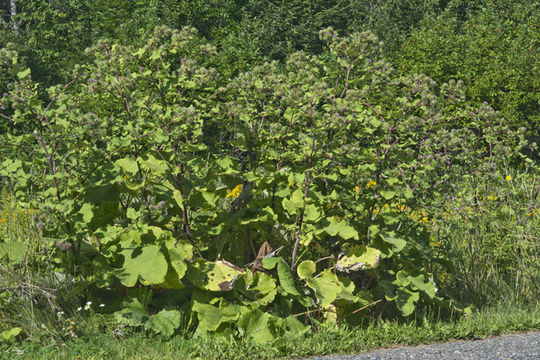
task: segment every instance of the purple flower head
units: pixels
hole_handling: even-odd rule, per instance
[[[341,147],[341,150],[345,150],[345,146],[343,144]]]
[[[166,204],[165,201],[162,200],[162,202],[161,200],[159,204],[162,206],[164,206]]]
[[[372,61],[369,57],[367,60],[368,63],[371,63]]]
[[[152,210],[155,210],[155,206],[154,205],[150,205],[149,209],[150,207],[150,210],[154,211]]]
[[[90,119],[89,124],[90,126],[94,126],[94,122],[91,120]]]
[[[6,110],[5,109],[4,105],[1,105],[0,107],[2,110]]]
[[[140,66],[140,71],[144,71],[145,69],[145,67],[144,66]]]
[[[6,97],[7,95],[7,93],[5,91],[3,94],[3,97]]]
[[[163,215],[166,216],[168,215],[168,213],[165,209],[165,211],[163,211]]]

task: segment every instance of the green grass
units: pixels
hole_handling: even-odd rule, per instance
[[[540,330],[540,304],[532,306],[514,306],[502,305],[495,306],[452,321],[437,321],[435,316],[399,322],[395,321],[370,324],[363,328],[352,329],[338,328],[325,328],[305,337],[282,338],[271,344],[259,346],[247,341],[219,338],[187,338],[175,337],[167,340],[144,332],[124,330],[123,335],[111,328],[104,330],[92,324],[83,324],[90,327],[86,336],[65,341],[53,337],[39,341],[30,341],[0,346],[0,358],[37,359],[132,359],[258,359],[293,358],[317,355],[358,353],[378,348],[404,345],[423,344],[458,339],[477,339],[499,334],[535,330]]]
[[[446,276],[446,281],[440,283],[440,288],[445,294],[462,304],[471,304],[478,307],[488,306],[501,301],[511,303],[524,300],[534,302],[540,297],[540,269],[537,265],[540,261],[540,214],[537,202],[539,179],[537,172],[529,173],[514,171],[508,179],[500,172],[492,173],[484,183],[477,184],[475,179],[463,180],[463,189],[455,196],[444,200],[445,205],[438,217],[430,224],[435,250],[452,261],[452,269],[429,269],[435,272],[438,278]]]

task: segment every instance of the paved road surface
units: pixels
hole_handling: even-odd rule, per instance
[[[411,347],[402,347],[390,349],[378,350],[356,355],[340,355],[308,358],[311,360],[409,360],[414,359],[457,360],[540,360],[540,332],[535,332],[531,333],[527,333],[501,336],[482,340],[468,341],[454,341],[445,343],[430,345],[423,345]]]

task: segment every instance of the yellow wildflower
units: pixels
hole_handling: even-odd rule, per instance
[[[507,174],[506,179],[508,181],[512,180],[512,178],[509,174],[508,176]]]
[[[240,184],[231,190],[227,190],[227,193],[226,198],[232,197],[234,201],[239,196],[242,191],[243,187],[243,184]]]
[[[355,186],[353,190],[355,191],[353,192],[360,193],[361,191],[359,186]]]
[[[366,185],[366,188],[375,188],[376,186],[376,182],[372,180],[369,180]]]

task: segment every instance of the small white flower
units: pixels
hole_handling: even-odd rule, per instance
[[[99,307],[105,307],[105,304],[100,304]]]
[[[81,311],[82,309],[82,307],[79,307],[75,310],[77,311]]]
[[[89,306],[93,303],[90,301],[89,301],[85,304],[88,306]]]

